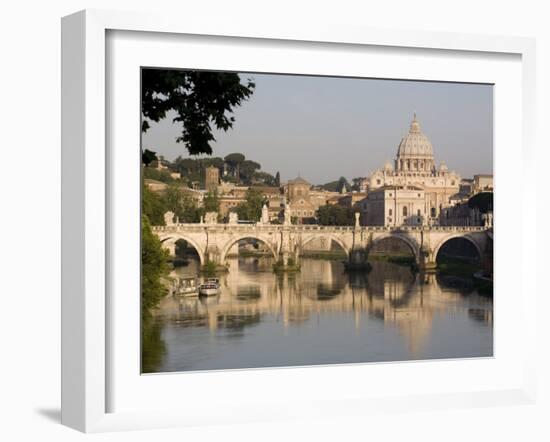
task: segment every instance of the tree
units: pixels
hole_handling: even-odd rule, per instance
[[[216,191],[209,191],[204,198],[203,203],[205,213],[208,212],[219,212],[219,199],[218,195]]]
[[[196,223],[200,222],[200,218],[203,213],[203,209],[199,208],[196,200],[191,196],[185,193],[182,202],[181,216],[180,214],[179,218],[180,222],[185,223]]]
[[[238,214],[239,219],[243,220],[254,221],[259,221],[261,217],[261,213],[264,200],[262,195],[259,191],[252,189],[248,189],[246,196],[246,201],[237,206],[236,210]]]
[[[344,207],[337,205],[328,205],[319,207],[317,214],[318,221],[320,225],[331,225],[338,226],[353,225],[354,221],[354,214],[352,209]]]
[[[264,184],[262,185],[271,186],[277,186],[276,181],[274,177],[270,174],[266,172],[261,171],[257,171],[253,173],[252,181],[253,183]]]
[[[144,149],[142,152],[142,160],[143,164],[147,167],[154,161],[158,160],[156,153],[148,149]]]
[[[259,163],[249,160],[245,160],[240,163],[239,168],[239,177],[243,183],[250,185],[255,172],[260,169],[261,169],[261,165]]]
[[[493,210],[493,192],[481,192],[471,197],[468,201],[468,207],[472,209],[476,208],[482,213],[486,213]]]
[[[280,185],[280,175],[279,171],[277,171],[275,177],[275,186],[280,187],[281,183]]]
[[[247,79],[245,84],[241,84],[241,79],[237,73],[184,70],[158,69],[147,68],[142,70],[142,92],[141,96],[142,122],[142,131],[146,132],[150,126],[147,120],[158,122],[166,117],[167,113],[171,111],[176,112],[172,122],[182,123],[181,135],[175,140],[184,144],[190,154],[212,154],[211,142],[215,141],[212,131],[212,125],[217,129],[226,131],[232,127],[235,119],[232,115],[234,108],[238,106],[252,95],[255,85],[251,79]]]
[[[164,225],[164,213],[168,210],[163,199],[157,194],[149,189],[148,186],[142,183],[142,197],[141,201],[142,207],[142,214],[146,216],[150,222],[154,225]]]
[[[167,262],[168,255],[167,251],[163,250],[160,241],[156,235],[152,232],[149,220],[146,215],[142,215],[141,220],[141,297],[142,313],[145,314],[157,306],[161,299],[168,292],[162,283],[161,278],[168,275],[169,269]]]
[[[352,183],[351,190],[359,192],[361,189],[361,185],[364,179],[363,177],[352,178]]]
[[[239,153],[234,153],[227,155],[224,159],[225,163],[229,166],[231,173],[236,177],[237,181],[238,183],[240,179],[239,171],[240,165],[244,160],[245,162],[245,157],[243,154]]]
[[[166,209],[171,211],[180,219],[183,215],[183,210],[184,192],[178,184],[174,183],[169,185],[166,189],[164,198],[165,204]]]
[[[344,185],[345,185],[347,190],[350,190],[351,187],[345,177],[340,177],[338,180],[326,183],[322,185],[321,184],[321,188],[328,191],[337,192],[341,192]]]

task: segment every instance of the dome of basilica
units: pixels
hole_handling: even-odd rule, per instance
[[[409,132],[400,142],[397,154],[398,158],[403,158],[412,157],[433,158],[433,149],[430,141],[421,131],[419,122],[416,118],[416,114],[415,113],[410,126]]]

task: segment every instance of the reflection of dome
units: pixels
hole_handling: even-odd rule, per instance
[[[432,145],[428,138],[421,132],[420,125],[416,118],[416,114],[415,113],[410,126],[409,133],[401,141],[398,150],[398,157],[426,157],[433,158],[433,150]]]

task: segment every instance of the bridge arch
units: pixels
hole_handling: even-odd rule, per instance
[[[161,243],[168,243],[175,244],[179,240],[184,240],[193,247],[196,251],[199,257],[200,263],[201,266],[205,265],[205,258],[204,249],[200,246],[198,242],[186,235],[184,235],[177,233],[159,237]]]
[[[273,246],[270,241],[270,238],[267,238],[261,235],[258,235],[254,233],[246,233],[233,238],[232,238],[222,247],[222,251],[220,257],[222,263],[225,263],[227,255],[232,247],[237,243],[242,240],[247,239],[254,239],[259,241],[267,246],[271,253],[275,261],[277,261],[278,251]]]
[[[347,245],[340,239],[335,235],[323,233],[313,234],[307,237],[303,240],[298,248],[297,253],[299,257],[302,254],[306,245],[312,241],[319,239],[325,239],[333,241],[337,243],[342,249],[345,253],[347,258],[349,258],[350,251]]]
[[[403,242],[408,246],[411,251],[416,263],[419,264],[420,262],[419,255],[420,257],[420,247],[414,239],[402,234],[394,233],[387,233],[381,235],[374,238],[373,239],[371,247],[369,249],[369,255],[373,248],[379,243],[385,240],[390,239],[397,239]]]
[[[433,254],[433,259],[436,263],[438,254],[442,246],[448,242],[454,239],[463,239],[469,241],[475,248],[477,252],[480,262],[483,258],[483,251],[481,246],[478,241],[475,240],[472,236],[468,234],[455,233],[445,236],[443,239],[442,238],[434,249]]]

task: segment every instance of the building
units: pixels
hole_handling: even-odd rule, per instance
[[[428,209],[426,202],[425,192],[422,188],[414,186],[399,186],[392,185],[381,187],[371,191],[366,198],[366,224],[382,226],[421,225],[425,223],[427,217]]]
[[[209,166],[205,168],[205,189],[210,192],[218,192],[219,180],[220,180],[219,175],[219,169],[213,166]]]
[[[312,201],[311,192],[311,184],[300,176],[296,178],[288,181],[284,190],[286,201],[290,206],[291,217],[296,218],[298,223],[302,223],[306,220],[311,220],[315,219],[316,213],[318,206]]]
[[[402,195],[408,201],[409,190],[420,189],[425,198],[421,213],[435,224],[443,208],[451,205],[453,196],[459,192],[459,186],[461,182],[461,178],[457,173],[450,171],[443,161],[437,168],[431,142],[422,132],[415,113],[408,133],[400,142],[395,160],[393,165],[389,162],[381,169],[374,171],[371,175],[367,186],[369,194],[378,189],[393,187],[399,190],[397,196]],[[366,216],[369,219],[381,219],[383,216],[389,218],[387,214],[378,213]],[[397,218],[394,214],[391,218],[393,224]],[[380,206],[373,201],[372,208]]]
[[[473,183],[473,193],[478,193],[484,191],[493,191],[493,174],[479,174],[474,176]]]

